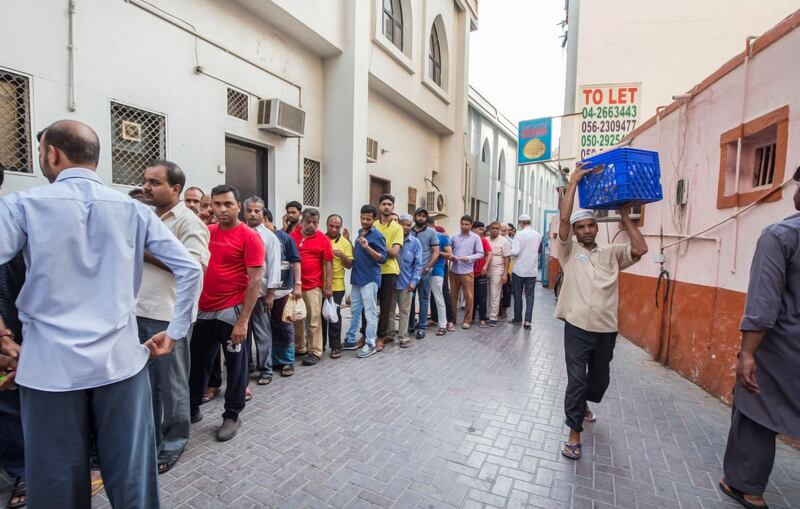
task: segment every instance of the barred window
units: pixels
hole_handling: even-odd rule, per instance
[[[413,216],[415,213],[417,205],[417,189],[412,187],[408,187],[408,206],[407,204],[408,213]]]
[[[154,161],[166,158],[166,120],[165,116],[119,103],[111,102],[111,120],[112,142],[111,150],[112,160],[112,182],[121,185],[140,186],[143,180],[145,168]]]
[[[228,87],[227,92],[227,115],[244,120],[248,120],[249,116],[249,95]]]
[[[33,173],[31,149],[30,96],[29,98],[30,87],[29,78],[10,72],[0,70],[0,162],[7,170],[28,173]]]
[[[321,170],[321,165],[319,161],[305,158],[304,163],[303,194],[303,204],[307,206],[320,207],[320,192]]]

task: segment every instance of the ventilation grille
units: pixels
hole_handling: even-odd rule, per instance
[[[286,103],[280,102],[278,112],[278,124],[288,130],[301,134],[304,132],[305,112],[302,110]]]
[[[367,138],[367,162],[372,163],[377,162],[379,145],[377,140],[371,138]]]
[[[303,204],[307,206],[320,207],[320,197],[321,165],[319,161],[305,158],[304,163],[303,192]]]
[[[0,70],[0,162],[7,170],[26,173],[33,173],[31,154],[30,100],[29,99],[30,86],[28,77]]]
[[[112,142],[111,150],[112,160],[112,182],[121,185],[138,186],[142,184],[145,168],[154,161],[166,158],[165,128],[166,122],[165,116],[122,104],[111,102],[111,120]]]
[[[247,121],[249,118],[249,96],[246,94],[231,88],[227,88],[227,115]]]

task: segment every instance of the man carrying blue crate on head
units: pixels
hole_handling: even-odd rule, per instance
[[[617,335],[618,281],[619,272],[636,263],[648,250],[645,240],[629,216],[629,207],[623,206],[620,211],[623,227],[630,239],[630,243],[598,246],[595,241],[599,228],[594,212],[580,209],[573,213],[575,193],[579,183],[590,170],[583,169],[583,163],[578,163],[572,175],[561,204],[557,252],[564,274],[555,316],[565,322],[564,341],[568,381],[565,397],[566,424],[570,427],[569,437],[561,449],[563,456],[578,460],[581,456],[581,434],[584,421],[593,423],[596,419],[588,406],[588,401],[599,403],[609,385],[609,370]]]

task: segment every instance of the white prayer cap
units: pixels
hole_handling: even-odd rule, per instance
[[[407,221],[412,222],[414,221],[412,216],[411,215],[407,213],[404,213],[399,216],[399,221]]]
[[[570,218],[570,224],[573,225],[579,221],[586,219],[591,219],[596,221],[596,217],[594,212],[590,210],[583,209],[579,209],[572,214]]]
[[[530,215],[526,214],[521,214],[518,218],[519,221],[522,222],[531,222],[531,218]]]

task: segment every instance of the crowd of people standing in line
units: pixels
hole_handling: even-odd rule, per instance
[[[89,508],[91,496],[104,484],[113,507],[159,507],[158,475],[175,467],[188,442],[191,424],[204,418],[199,407],[219,394],[225,372],[224,413],[215,437],[223,442],[236,437],[246,403],[252,397],[251,372],[258,385],[271,384],[274,371],[285,377],[293,376],[297,357],[305,367],[318,365],[327,349],[332,360],[353,349],[359,359],[373,356],[395,340],[402,349],[426,338],[429,319],[438,337],[455,332],[462,300],[461,328],[495,327],[506,318],[513,294],[513,323],[530,330],[542,237],[524,213],[517,225],[474,221],[468,214],[460,218],[459,231],[450,235],[421,207],[412,215],[394,213],[395,199],[389,193],[360,208],[360,229],[351,236],[339,214],[328,215],[322,232],[320,211],[289,201],[279,228],[261,196],[242,198],[236,188],[220,184],[207,193],[196,187],[185,188],[186,176],[177,163],[161,160],[145,168],[143,187],[127,197],[103,185],[96,173],[100,147],[95,131],[77,121],[58,121],[39,134],[39,163],[51,185],[11,194],[0,202],[0,464],[16,481],[8,506]],[[563,456],[580,460],[583,425],[597,420],[587,402],[600,403],[607,389],[616,337],[619,272],[639,261],[648,249],[643,237],[624,209],[621,223],[630,243],[597,246],[597,219],[590,210],[573,211],[576,186],[588,170],[577,166],[561,203],[557,250],[564,276],[555,316],[563,321],[567,377],[565,412],[570,435],[560,448]],[[768,377],[755,382],[755,351],[778,321],[797,330],[781,309],[781,281],[798,277],[796,263],[778,274],[776,260],[798,246],[796,220],[766,233],[756,257],[769,269],[752,277],[766,297],[748,304],[741,355],[735,406],[721,489],[733,497],[758,507],[774,456],[774,432],[784,432],[798,416],[785,408],[758,419],[763,409],[753,394],[792,385],[768,375],[785,367],[775,355],[765,362]],[[341,306],[345,304],[347,270],[350,274],[351,320],[343,338]],[[755,440],[764,448],[752,469],[743,458]],[[759,351],[769,351],[786,338],[779,336]],[[59,426],[51,426],[52,416],[59,415]],[[800,210],[800,189],[794,199]]]

